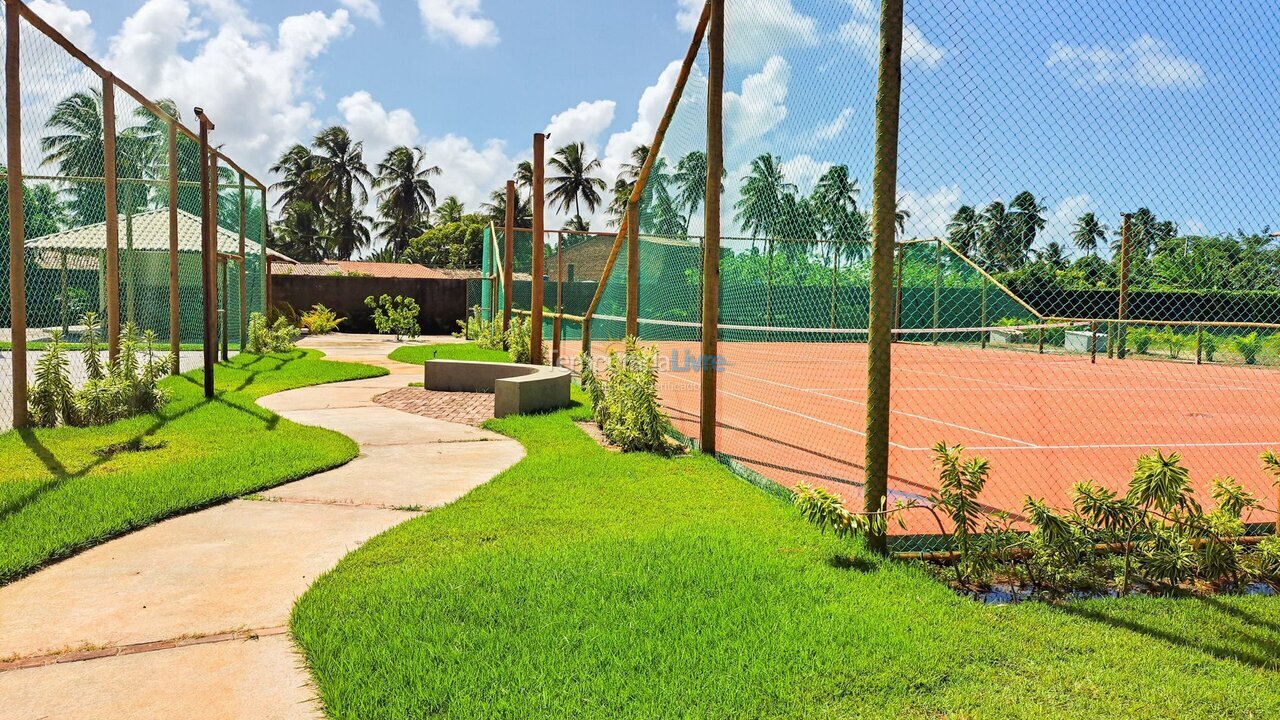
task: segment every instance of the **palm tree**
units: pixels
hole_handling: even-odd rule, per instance
[[[436,208],[432,216],[433,220],[436,224],[445,224],[461,222],[463,217],[466,213],[464,204],[455,196],[451,195],[445,198]]]
[[[958,209],[947,226],[948,236],[948,241],[960,254],[968,256],[973,254],[980,246],[983,233],[983,226],[982,219],[972,206],[964,205]]]
[[[684,156],[677,164],[672,179],[675,189],[674,201],[678,207],[683,207],[686,211],[684,225],[686,235],[694,213],[705,201],[708,166],[706,153],[694,150]]]
[[[1107,232],[1107,227],[1099,221],[1094,213],[1088,212],[1081,216],[1075,223],[1072,236],[1072,241],[1079,249],[1087,252],[1092,255],[1096,255],[1099,243],[1105,239]]]
[[[516,182],[518,188],[531,189],[533,184],[533,167],[531,161],[526,160],[518,163],[513,177]]]
[[[105,150],[101,90],[93,89],[86,92],[77,92],[58,102],[45,124],[54,133],[40,138],[41,149],[44,154],[42,164],[56,166],[59,175],[70,177],[103,177]],[[69,196],[66,206],[76,224],[83,225],[99,223],[105,220],[105,187],[99,183],[72,183],[66,192]]]
[[[812,195],[811,202],[820,223],[819,234],[827,238],[837,261],[841,254],[847,255],[851,261],[866,255],[867,244],[865,216],[858,210],[857,201],[860,191],[857,180],[852,178],[847,165],[834,165],[820,177]]]
[[[1019,244],[1020,256],[1018,260],[1019,265],[1024,260],[1034,245],[1038,232],[1045,228],[1047,220],[1043,217],[1048,208],[1039,204],[1033,194],[1027,191],[1022,191],[1015,196],[1009,207],[1014,216],[1014,226],[1015,236]]]
[[[606,211],[608,216],[607,227],[619,227],[626,213],[634,185],[619,175],[611,190],[611,199]]]
[[[581,216],[581,205],[585,203],[589,212],[594,212],[602,199],[599,191],[607,187],[605,181],[591,174],[601,168],[600,159],[587,159],[585,143],[579,142],[566,145],[558,149],[549,160],[549,164],[554,172],[560,173],[549,178],[552,188],[548,196],[553,204],[562,212],[567,212],[572,207],[576,216]]]
[[[1036,251],[1036,256],[1038,260],[1051,266],[1056,270],[1064,269],[1069,265],[1069,261],[1066,255],[1065,248],[1059,243],[1054,241],[1049,243],[1042,249]]]
[[[498,226],[505,226],[506,218],[506,190],[505,188],[491,191],[489,201],[481,204],[480,211]],[[532,220],[531,198],[527,196],[522,196],[517,188],[516,195],[516,202],[515,225],[520,228],[527,228],[531,226]]]
[[[327,209],[328,221],[336,258],[349,259],[370,243],[368,224],[370,218],[360,209],[368,203],[368,186],[374,179],[363,159],[363,142],[353,141],[345,128],[334,126],[321,131],[313,140],[317,152],[315,176],[323,191],[332,200]]]
[[[296,144],[283,153],[277,162],[268,171],[283,177],[270,188],[278,193],[276,205],[282,209],[281,220],[276,229],[280,250],[296,260],[319,261],[328,257],[327,240],[324,236],[322,219],[325,209],[325,197],[317,180],[316,158],[306,146]],[[199,200],[197,191],[195,201]]]
[[[439,167],[425,165],[425,150],[417,147],[398,146],[391,149],[376,169],[378,174],[373,184],[378,188],[379,212],[383,218],[374,225],[396,258],[400,257],[408,246],[409,240],[421,234],[428,225],[427,219],[436,200],[436,193],[429,179],[442,173]]]
[[[786,181],[784,173],[776,157],[769,152],[752,160],[750,172],[744,180],[741,191],[741,198],[735,205],[735,220],[743,230],[753,237],[765,236],[767,245],[776,234],[783,211],[782,195],[797,192],[797,186]]]
[[[1008,270],[1012,265],[1012,261],[1017,255],[1015,247],[1019,241],[1011,237],[1014,229],[1012,219],[1001,201],[993,201],[982,213],[983,231],[980,246],[982,258],[996,270]]]
[[[911,211],[907,209],[903,198],[897,198],[895,205],[895,226],[898,237],[905,235],[906,222],[912,217]]]

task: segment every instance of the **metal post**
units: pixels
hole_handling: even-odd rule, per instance
[[[180,371],[181,332],[181,308],[179,267],[178,196],[177,133],[177,121],[171,120],[168,124],[168,150],[167,155],[168,179],[169,277],[169,322],[171,365],[171,372],[177,375]]]
[[[245,176],[241,172],[239,186],[239,252],[241,259],[238,266],[239,294],[239,351],[244,352],[246,347],[247,325],[247,286],[246,267],[247,263],[246,244],[246,185]]]
[[[1126,323],[1128,311],[1128,289],[1130,266],[1130,221],[1133,214],[1126,213],[1122,215],[1120,271],[1118,301],[1117,358],[1124,360],[1127,356],[1127,328]]]
[[[503,329],[504,335],[509,328],[512,314],[514,249],[515,221],[518,202],[518,196],[515,180],[508,180],[506,187],[506,213],[504,231],[504,238],[505,260],[503,266]]]
[[[988,345],[988,334],[986,330],[988,323],[988,283],[984,278],[982,283],[980,307],[980,322],[979,327],[981,348],[986,349]]]
[[[532,224],[533,264],[531,295],[530,344],[531,362],[535,365],[542,365],[542,360],[544,272],[545,198],[544,193],[545,171],[545,134],[537,132],[534,136],[533,149]]]
[[[557,233],[556,240],[557,275],[556,288],[556,314],[553,319],[552,358],[552,366],[559,366],[561,354],[563,299],[563,289],[565,265],[563,255],[564,248],[563,239],[563,234]]]
[[[626,337],[639,338],[638,322],[639,288],[639,206],[637,201],[632,200],[628,203],[627,210],[628,239],[627,250],[626,325]]]
[[[702,326],[701,331],[700,440],[702,452],[715,456],[716,451],[719,297],[720,287],[721,199],[724,151],[723,146],[723,103],[725,24],[725,0],[709,0],[708,7],[710,12],[708,36],[709,55],[707,111],[707,170],[705,204],[705,235],[703,247]]]
[[[867,380],[868,386],[865,443],[865,463],[864,506],[867,512],[882,512],[886,506],[889,465],[889,429],[891,394],[891,359],[893,336],[893,268],[895,252],[898,144],[901,79],[901,52],[903,28],[903,0],[882,0],[880,19],[880,46],[876,108],[875,163],[873,178],[872,236],[873,242],[871,266]],[[868,538],[868,548],[881,553],[887,552],[887,538],[883,532],[874,532]]]
[[[934,295],[933,308],[933,326],[935,329],[941,327],[940,307],[942,283],[942,241],[939,239],[936,244],[935,273]],[[936,331],[933,336],[933,344],[937,345],[939,341],[939,335]]]
[[[216,216],[212,216],[213,200],[210,190],[212,165],[209,150],[209,132],[215,128],[199,107],[194,110],[200,122],[200,172],[202,207],[202,232],[201,253],[203,325],[203,387],[205,397],[210,400],[214,395],[214,367],[217,361],[216,352],[216,322],[215,251]]]
[[[116,143],[115,90],[113,76],[108,73],[103,76],[102,101],[104,156],[106,255],[106,299],[108,348],[109,360],[114,361],[118,355],[120,331],[119,272],[119,233]]]
[[[893,323],[894,329],[900,329],[902,326],[901,319],[903,299],[902,286],[903,267],[905,263],[905,257],[906,251],[904,245],[898,244],[896,247],[896,264],[894,284],[894,319]],[[895,335],[894,342],[898,341]]]
[[[1201,365],[1203,361],[1203,343],[1204,335],[1203,326],[1197,326],[1196,351],[1196,364]]]
[[[11,314],[12,393],[13,397],[12,416],[13,426],[20,429],[28,427],[27,345],[25,291],[25,228],[23,206],[23,181],[21,132],[20,35],[19,0],[6,0],[5,22],[6,26],[5,91],[7,132],[6,142],[7,162],[6,188],[8,201],[10,310]]]
[[[221,361],[229,361],[229,311],[230,307],[229,296],[229,282],[228,273],[230,260],[225,258],[220,261],[221,268],[220,319],[220,337]]]
[[[1096,364],[1097,360],[1097,344],[1099,323],[1096,320],[1091,322],[1090,348],[1091,362],[1092,364]]]

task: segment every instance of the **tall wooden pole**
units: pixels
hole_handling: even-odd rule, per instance
[[[1122,215],[1120,262],[1120,272],[1118,298],[1117,327],[1117,357],[1123,360],[1127,355],[1127,327],[1125,323],[1128,313],[1128,291],[1131,255],[1130,226],[1132,214],[1126,213]]]
[[[179,263],[178,198],[177,129],[176,121],[171,120],[168,124],[168,150],[167,154],[168,178],[169,272],[169,321],[171,364],[171,372],[177,375],[180,371],[181,332],[181,308]]]
[[[260,259],[262,266],[262,290],[263,305],[262,312],[265,318],[269,316],[271,304],[271,265],[267,253],[268,229],[269,218],[268,220],[267,190],[264,185],[260,185],[261,204],[260,253]]]
[[[512,314],[514,248],[515,222],[518,198],[515,180],[508,180],[506,187],[506,213],[504,231],[504,246],[505,258],[503,266],[503,314],[502,327],[505,334],[509,328]]]
[[[211,183],[210,173],[213,168],[209,148],[209,132],[215,128],[199,107],[195,110],[200,122],[200,173],[202,208],[201,228],[202,232],[201,254],[203,317],[203,380],[205,398],[211,399],[214,395],[214,367],[217,362],[215,265],[216,261],[216,245],[214,240],[216,231],[216,221],[211,184],[216,184],[216,175]]]
[[[545,170],[545,147],[546,135],[538,132],[534,136],[533,159],[532,213],[532,236],[533,266],[532,270],[530,346],[531,362],[535,365],[542,365],[542,342],[543,302],[545,197],[544,192]]]
[[[221,361],[229,361],[229,312],[230,306],[228,273],[230,260],[222,257],[220,264],[221,272],[221,290],[220,339]]]
[[[15,429],[28,427],[26,314],[25,297],[25,228],[23,206],[23,180],[21,131],[20,34],[19,0],[6,0],[5,22],[6,26],[5,90],[7,133],[6,139],[7,165],[6,189],[8,202],[9,256],[9,279],[12,370],[12,422]]]
[[[876,108],[875,165],[873,179],[872,235],[873,236],[867,378],[868,383],[865,458],[864,509],[868,512],[880,512],[886,509],[889,454],[891,387],[891,359],[893,335],[895,222],[901,77],[901,52],[903,28],[903,0],[882,0],[880,20],[880,52]],[[887,552],[887,538],[882,531],[869,536],[868,545],[874,552]]]
[[[239,351],[244,352],[246,347],[247,327],[247,284],[246,267],[247,263],[246,246],[247,215],[246,210],[246,177],[240,173],[239,182],[239,248],[240,260],[238,266],[239,296]]]
[[[709,52],[707,112],[707,168],[704,226],[701,348],[702,359],[700,391],[700,444],[703,452],[713,455],[717,452],[716,433],[717,418],[718,336],[720,284],[721,205],[724,156],[723,143],[723,99],[725,32],[725,0],[709,0],[708,45]]]
[[[109,359],[114,361],[118,355],[120,331],[119,272],[119,239],[118,190],[116,142],[115,87],[113,76],[109,72],[103,76],[102,99],[104,158],[105,208],[106,302],[108,347]]]
[[[633,198],[627,205],[627,228],[628,232],[627,249],[626,313],[626,337],[639,338],[638,322],[639,310],[639,276],[640,272],[639,233],[639,202]]]

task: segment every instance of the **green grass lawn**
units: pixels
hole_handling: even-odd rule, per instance
[[[793,508],[738,479],[708,457],[665,458],[607,453],[572,423],[587,414],[581,409],[492,421],[490,427],[523,442],[528,458],[456,503],[404,524],[368,542],[315,584],[296,606],[292,625],[332,718],[1135,718],[1280,718],[1280,598],[1246,597],[1088,601],[1057,608],[1039,604],[993,607],[960,598],[910,564],[876,560],[802,522]]]
[[[401,362],[418,365],[428,360],[435,359],[442,359],[495,362],[509,362],[510,358],[505,351],[495,350],[488,350],[477,347],[474,343],[459,343],[453,344],[407,346],[398,348],[389,355],[390,359]]]
[[[159,413],[132,418],[99,428],[66,428],[11,431],[0,437],[0,584],[12,580],[49,562],[158,520],[340,465],[357,455],[357,444],[338,433],[288,422],[254,403],[255,398],[292,388],[386,374],[381,368],[322,360],[317,350],[300,350],[272,356],[241,355],[216,367],[217,395],[213,401],[204,400],[200,371],[162,380],[172,399]],[[139,452],[106,453],[103,448],[128,443],[164,446]]]

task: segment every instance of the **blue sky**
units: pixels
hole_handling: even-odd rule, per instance
[[[551,129],[554,143],[581,139],[603,158],[609,180],[635,144],[650,141],[701,0],[270,0],[31,0],[30,4],[145,92],[209,108],[228,153],[261,173],[279,151],[329,123],[344,122],[365,142],[371,164],[394,143],[419,143],[445,171],[436,186],[474,206],[526,156],[533,131]],[[1145,205],[1191,232],[1280,227],[1280,146],[1275,143],[1280,97],[1280,15],[1263,0],[1233,0],[1229,8],[1191,0],[1020,0],[908,0],[900,196],[913,215],[909,235],[937,234],[960,203],[982,206],[1028,188],[1048,207],[1045,240],[1065,240],[1074,217],[1091,210],[1115,228],[1120,214]],[[729,59],[726,106],[729,205],[751,156],[770,150],[781,157],[788,176],[806,191],[830,163],[850,164],[869,202],[876,10],[874,0],[729,0]],[[704,142],[701,66],[668,141],[672,159]]]

